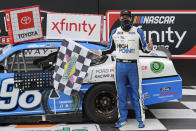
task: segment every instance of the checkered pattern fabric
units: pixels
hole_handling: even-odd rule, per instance
[[[81,85],[85,77],[91,62],[91,58],[95,55],[86,48],[73,41],[69,40],[64,40],[58,54],[57,61],[55,66],[55,70],[53,75],[54,81],[54,85],[55,89],[57,89],[63,92],[68,95],[77,95],[80,90]]]

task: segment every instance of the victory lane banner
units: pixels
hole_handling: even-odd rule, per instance
[[[168,48],[172,55],[172,58],[177,59],[196,59],[196,36],[195,38],[196,30],[196,19],[194,19],[196,16],[196,10],[131,10],[131,11],[133,15],[132,19],[133,21],[133,25],[137,27],[141,27],[144,31],[145,37],[146,35],[146,39],[148,42],[151,38],[153,39],[154,49],[158,48],[159,47],[163,47]],[[119,16],[120,18],[120,11],[122,10],[109,10],[106,14],[106,39],[108,40],[111,30],[115,28],[120,25]]]
[[[39,6],[32,6],[30,7],[26,7],[22,8],[12,9],[5,10],[6,20],[8,33],[9,39],[10,44],[20,43],[21,42],[33,40],[39,39],[43,38],[43,32],[41,23],[41,19],[40,10]]]
[[[49,39],[66,39],[66,38],[78,41],[84,41],[99,42],[103,40],[103,24],[104,22],[103,15],[82,14],[61,13],[51,13],[47,14],[47,29],[46,38]]]

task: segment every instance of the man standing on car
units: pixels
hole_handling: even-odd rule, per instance
[[[145,115],[143,109],[143,104],[141,96],[142,93],[141,88],[141,83],[142,79],[140,73],[141,75],[141,68],[139,65],[139,49],[141,49],[145,52],[149,52],[152,50],[153,46],[151,39],[148,45],[146,41],[145,42],[145,37],[142,29],[137,27],[133,26],[132,21],[132,15],[130,11],[126,9],[123,9],[120,14],[120,18],[121,26],[113,30],[112,30],[109,42],[106,50],[93,50],[96,54],[103,55],[111,53],[116,50],[116,67],[115,74],[118,98],[118,108],[120,113],[119,116],[119,120],[116,124],[115,127],[119,128],[123,126],[127,123],[127,116],[128,112],[127,105],[127,94],[128,92],[127,85],[130,84],[131,91],[133,102],[133,106],[136,116],[136,118],[139,124],[138,125],[139,129],[144,127],[144,123]]]

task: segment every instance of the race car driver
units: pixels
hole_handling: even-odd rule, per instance
[[[139,61],[138,62],[139,56],[139,51],[140,47],[144,52],[149,52],[151,51],[153,47],[152,40],[147,44],[146,40],[145,42],[145,37],[142,29],[137,27],[133,26],[132,21],[132,15],[130,11],[126,9],[123,9],[120,14],[120,18],[121,26],[113,30],[112,30],[109,42],[106,50],[93,50],[96,54],[103,55],[111,53],[116,50],[116,65],[115,74],[117,89],[118,99],[117,97],[118,103],[118,108],[120,113],[119,116],[119,121],[116,123],[115,127],[119,128],[123,126],[127,123],[127,116],[128,112],[127,105],[127,95],[129,90],[126,88],[131,88],[130,92],[128,93],[132,95],[132,103],[136,116],[136,118],[139,124],[138,125],[139,129],[144,127],[144,123],[145,115],[143,109],[143,105],[141,95],[142,94],[141,87],[141,79]],[[130,87],[127,86],[129,83]]]

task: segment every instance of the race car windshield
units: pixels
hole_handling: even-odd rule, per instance
[[[2,55],[11,49],[12,45],[10,44],[4,47],[0,50],[0,57]]]

